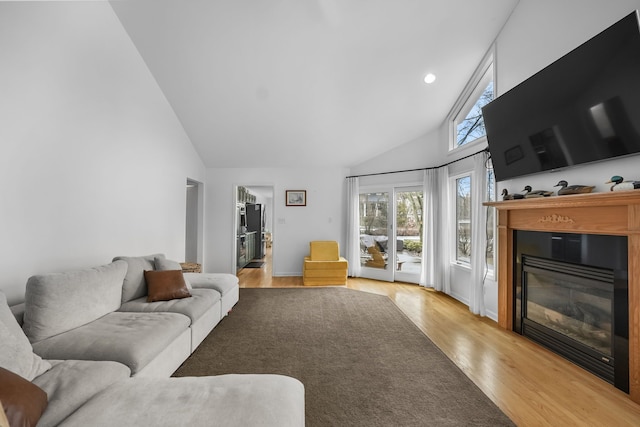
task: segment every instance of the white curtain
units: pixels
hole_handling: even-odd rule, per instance
[[[450,248],[452,224],[452,220],[450,210],[450,197],[449,172],[448,166],[439,167],[437,171],[439,186],[439,191],[437,213],[436,217],[437,221],[436,230],[436,266],[435,275],[436,283],[434,288],[447,294],[451,294],[450,277],[450,260],[451,252]]]
[[[438,184],[438,175],[436,169],[429,169],[424,171],[423,180],[423,221],[422,240],[423,244],[422,249],[422,267],[419,284],[426,287],[435,287],[436,281],[436,277],[435,268],[437,260],[436,253],[437,243],[435,238],[437,229],[436,216],[436,210],[438,206],[439,185]]]
[[[450,261],[450,236],[449,231],[450,227],[449,202],[449,173],[447,165],[437,169],[429,169],[425,171],[424,177],[423,234],[423,247],[422,258],[423,266],[419,285],[430,287],[446,293],[450,293],[450,272],[449,267]]]
[[[347,227],[346,258],[348,262],[348,275],[352,277],[360,277],[361,273],[360,258],[359,214],[359,179],[356,177],[348,177],[347,182]]]
[[[486,266],[486,246],[487,240],[486,236],[487,224],[486,208],[481,204],[488,200],[487,187],[487,168],[488,154],[486,151],[473,156],[474,166],[472,176],[472,186],[471,195],[472,205],[471,216],[472,220],[471,243],[471,284],[469,304],[469,308],[472,313],[485,316],[484,291],[484,282]]]

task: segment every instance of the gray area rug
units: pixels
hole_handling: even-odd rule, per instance
[[[241,289],[239,302],[173,376],[199,376],[232,373],[274,373],[292,376],[304,382],[306,395],[306,426],[513,426],[511,422],[399,309],[388,297],[343,288],[311,288],[307,289]]]

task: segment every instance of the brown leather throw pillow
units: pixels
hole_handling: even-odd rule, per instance
[[[147,285],[148,291],[147,302],[163,301],[191,297],[191,294],[187,287],[181,270],[149,271],[145,270],[144,275]]]
[[[48,405],[48,398],[46,393],[39,387],[20,376],[6,369],[0,367],[0,400],[10,426],[19,426],[24,427],[35,426]]]

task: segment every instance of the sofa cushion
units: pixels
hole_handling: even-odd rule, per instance
[[[9,422],[10,426],[21,426],[28,427],[36,425],[47,406],[47,395],[41,388],[22,377],[6,369],[0,367],[0,400]]]
[[[154,258],[155,270],[165,271],[166,270],[182,270],[182,266],[179,262],[159,257]],[[183,275],[186,285],[188,289],[192,289],[190,281]]]
[[[224,297],[227,293],[232,292],[239,287],[239,280],[237,276],[226,273],[184,273],[185,278],[188,279],[194,289],[203,288],[214,289],[220,293]]]
[[[9,307],[4,293],[0,292],[0,366],[21,376],[27,380],[31,381],[36,377],[51,368],[50,363],[44,360],[33,352],[32,346],[17,321]]]
[[[184,273],[184,275],[191,283],[194,289],[213,289],[221,294],[221,317],[225,316],[230,312],[233,307],[239,300],[239,280],[237,276],[226,273]]]
[[[143,368],[168,346],[190,326],[190,319],[183,315],[175,313],[138,313],[112,312],[95,321],[59,335],[34,343],[34,351],[46,359],[105,360],[120,362],[130,368],[133,376]]]
[[[165,378],[135,378],[115,384],[93,398],[63,422],[60,426],[88,426],[96,427],[129,426],[193,426],[222,425],[229,427],[261,426],[266,427],[301,427],[305,425],[304,387],[301,382],[293,378],[280,375],[263,374],[257,375],[245,374],[202,377]]]
[[[129,378],[130,374],[129,368],[120,363],[108,361],[89,361],[68,360],[64,361],[52,361],[53,368],[35,379],[34,383],[47,393],[49,403],[47,409],[40,420],[38,427],[56,426],[99,392],[116,382]]]
[[[110,264],[83,270],[32,276],[27,282],[25,297],[24,331],[31,342],[36,342],[81,326],[91,322],[119,308],[121,299],[122,285],[127,269],[127,264],[122,261],[117,261]]]
[[[220,300],[220,295],[217,291],[209,289],[191,289],[192,298],[153,302],[149,303],[145,297],[124,303],[118,311],[125,312],[169,312],[182,314],[189,317],[192,324],[200,318]]]
[[[134,257],[122,256],[115,257],[112,261],[120,260],[125,261],[128,265],[126,276],[125,275],[122,291],[122,298],[121,302],[125,302],[147,295],[147,288],[144,276],[144,270],[155,270],[154,258],[165,258],[164,254],[153,254],[151,255]]]
[[[191,296],[184,280],[182,270],[167,270],[165,271],[144,271],[144,275],[147,286],[147,302],[164,301],[175,299],[187,298]]]

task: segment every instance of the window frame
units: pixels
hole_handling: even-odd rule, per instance
[[[496,279],[498,246],[497,231],[498,233],[497,224],[497,211],[495,207],[486,207],[487,209],[492,211],[493,215],[491,223],[487,220],[486,229],[491,227],[493,234],[493,265],[486,263],[487,277],[494,280]],[[493,198],[488,197],[489,201],[497,201],[497,184],[494,177],[492,164],[491,168],[487,170],[487,191],[491,187]],[[489,179],[489,173],[493,174],[493,184]],[[487,195],[492,194],[488,192]],[[487,216],[488,218],[488,211]]]
[[[457,206],[458,188],[457,181],[462,178],[469,178],[470,182],[469,191],[469,197],[471,198],[472,193],[471,189],[474,184],[472,175],[472,171],[467,171],[462,173],[450,176],[450,186],[451,196],[450,200],[451,206],[451,212],[453,212],[452,231],[451,233],[453,241],[450,258],[453,265],[471,269],[471,256],[467,259],[458,259],[458,247],[459,243],[458,238],[458,211]],[[473,225],[473,220],[471,216],[471,205],[469,206],[469,239],[471,239],[471,228]]]
[[[486,54],[470,79],[454,105],[447,118],[449,129],[449,144],[448,153],[452,153],[482,144],[486,144],[487,140],[486,135],[462,145],[457,145],[457,123],[464,120],[475,104],[480,96],[486,88],[490,81],[493,81],[493,86],[494,100],[497,96],[496,87],[495,46],[493,44]]]

